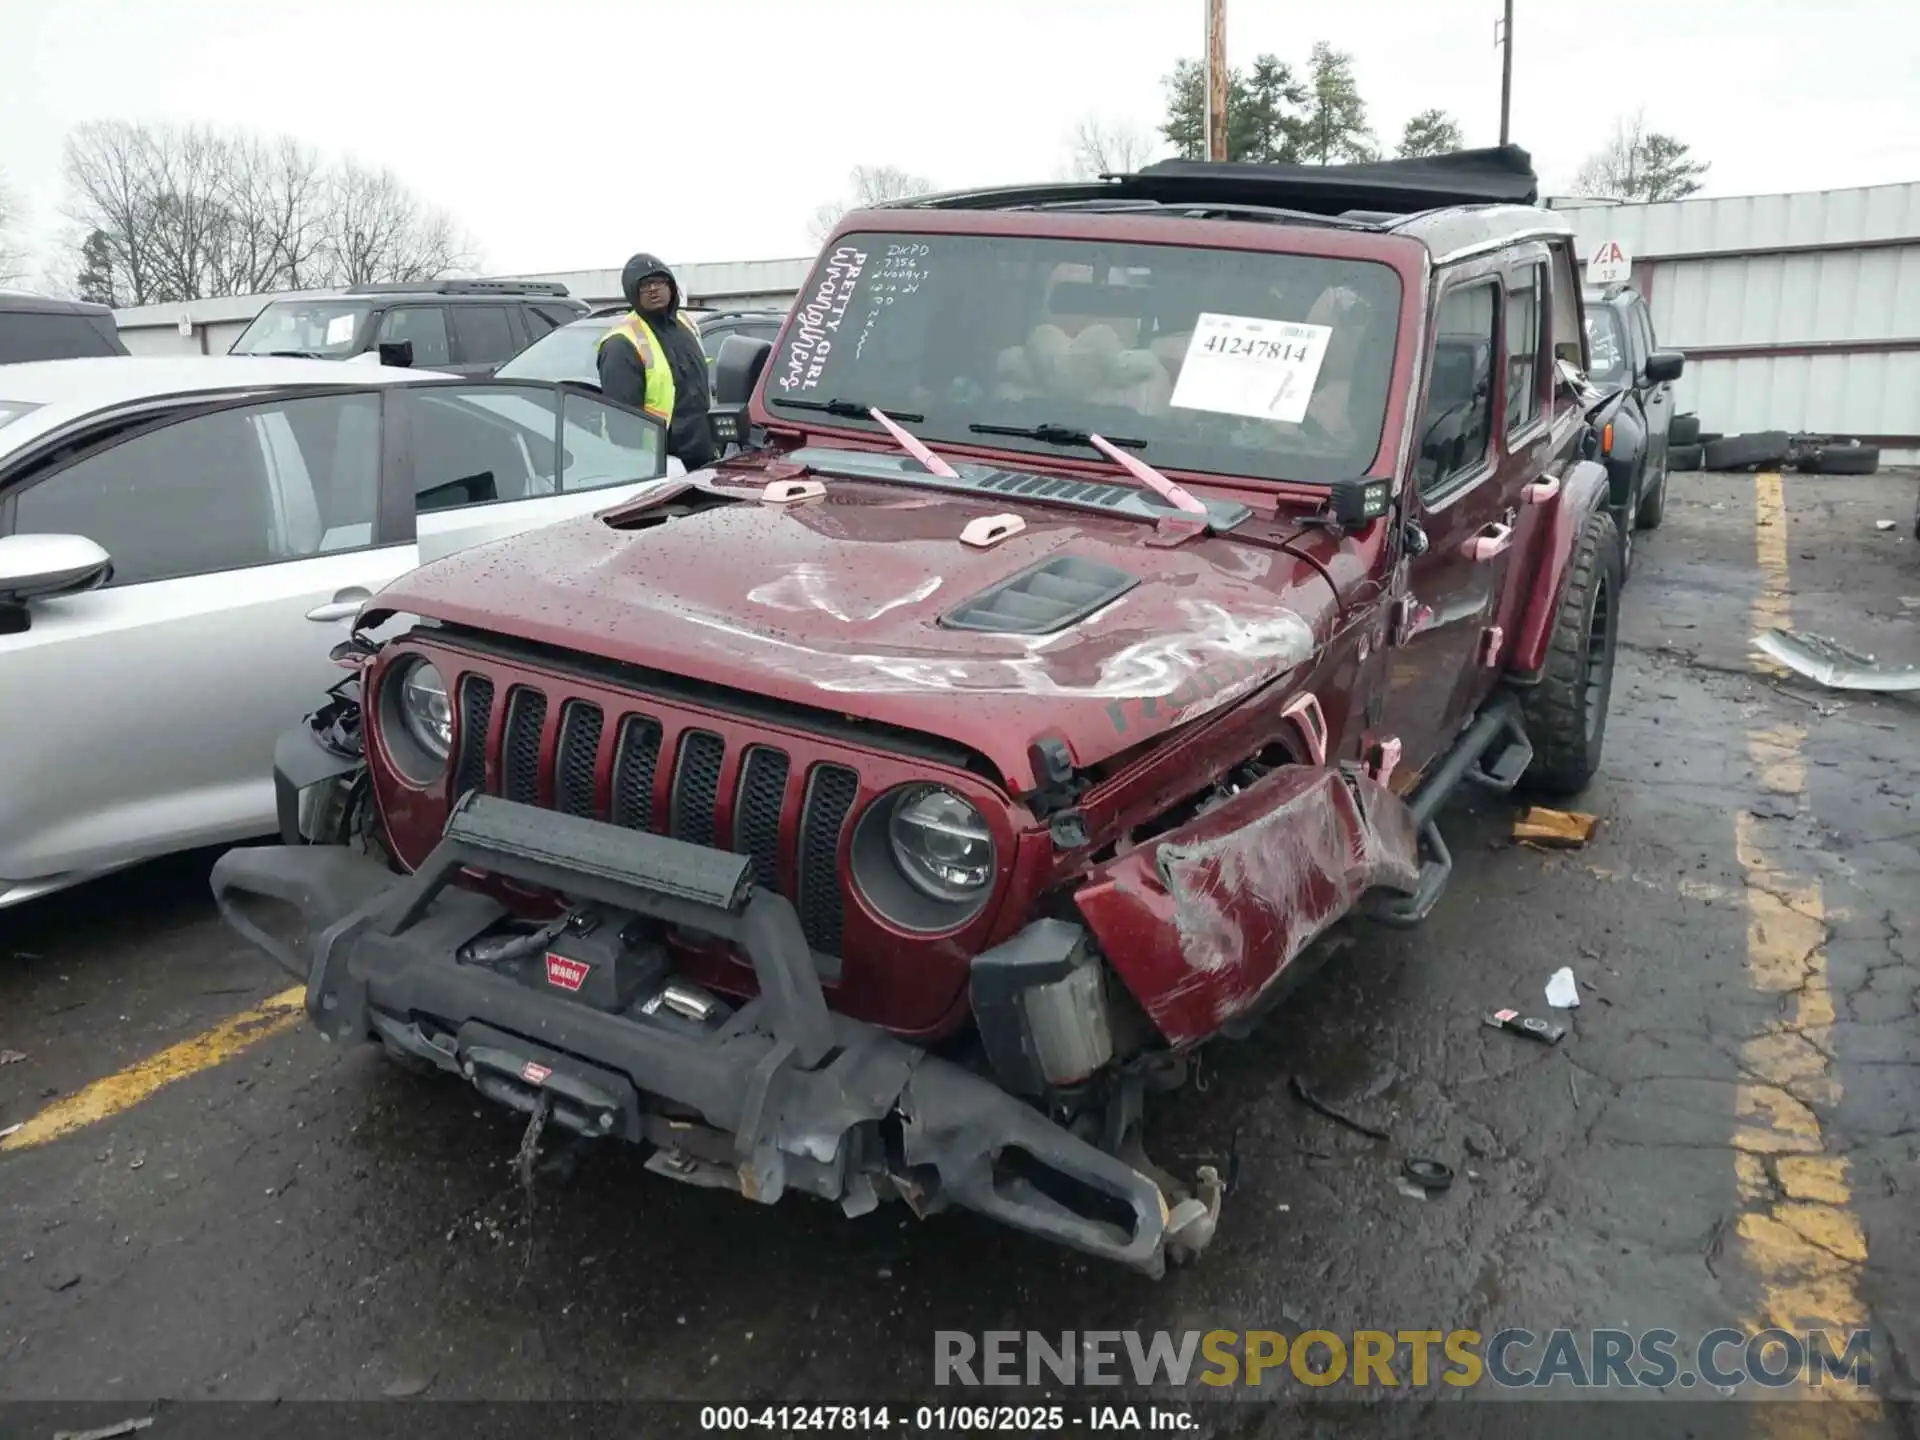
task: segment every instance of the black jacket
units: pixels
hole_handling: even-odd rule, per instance
[[[674,379],[675,397],[667,435],[668,454],[679,457],[690,472],[712,463],[717,457],[709,427],[710,388],[705,354],[697,337],[678,318],[680,295],[676,281],[673,301],[665,311],[643,315],[660,344]],[[646,374],[636,350],[622,339],[602,344],[597,355],[602,393],[614,402],[640,408],[645,394]],[[627,298],[637,311],[637,283]]]

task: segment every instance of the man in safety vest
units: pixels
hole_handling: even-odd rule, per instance
[[[707,364],[695,324],[681,313],[679,286],[669,269],[653,255],[633,255],[622,271],[622,292],[633,309],[600,339],[597,360],[602,392],[609,400],[644,410],[667,424],[667,454],[678,457],[690,472],[711,464],[717,457],[709,426],[710,393]]]

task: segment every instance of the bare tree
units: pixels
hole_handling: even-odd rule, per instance
[[[848,210],[929,193],[937,188],[932,180],[893,166],[859,164],[849,174],[849,195],[845,198],[825,202],[816,209],[809,225],[810,234],[816,242],[823,241]]]
[[[1650,202],[1679,199],[1699,191],[1710,163],[1693,159],[1689,145],[1671,136],[1646,129],[1643,110],[1616,122],[1614,134],[1600,150],[1589,156],[1575,176],[1574,186],[1580,194]]]
[[[0,171],[0,284],[18,283],[26,271],[27,258],[20,232],[23,210],[16,193],[6,179],[4,173]]]
[[[1077,123],[1069,138],[1068,174],[1073,179],[1092,179],[1102,175],[1132,173],[1153,159],[1157,147],[1150,136],[1125,123],[1110,125],[1093,116],[1085,116]]]
[[[78,126],[66,140],[65,169],[78,289],[133,305],[290,288],[323,288],[382,280],[416,281],[464,267],[471,259],[448,216],[425,205],[388,171],[370,172],[347,161],[329,166],[312,149],[288,138],[270,139],[194,126],[150,126],[111,120]]]
[[[347,286],[370,283],[421,281],[472,265],[469,247],[456,236],[452,220],[445,212],[424,206],[389,170],[371,171],[346,162],[332,175],[322,212],[317,257],[326,284]]]

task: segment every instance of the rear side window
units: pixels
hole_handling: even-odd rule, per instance
[[[1570,246],[1556,243],[1552,248],[1551,303],[1553,349],[1555,357],[1579,369],[1585,368],[1579,305],[1579,289]]]
[[[382,319],[375,343],[413,342],[413,367],[427,369],[445,366],[451,363],[447,325],[443,308],[436,306],[405,306],[389,310]]]
[[[1422,494],[1438,492],[1483,465],[1492,433],[1492,404],[1498,283],[1491,281],[1461,286],[1446,294],[1437,313],[1433,356],[1415,475]]]
[[[451,308],[452,326],[461,364],[495,364],[510,357],[518,350],[505,305],[456,305]]]
[[[0,312],[0,363],[106,356],[120,353],[86,315],[72,313],[24,312]]]
[[[548,333],[555,327],[555,323],[535,307],[527,306],[521,308],[522,319],[530,338],[537,339]]]
[[[1540,349],[1541,296],[1545,267],[1536,263],[1515,271],[1508,282],[1505,334],[1507,356],[1506,409],[1507,431],[1511,435],[1531,425],[1540,415],[1538,361]]]

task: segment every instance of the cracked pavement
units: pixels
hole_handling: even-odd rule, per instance
[[[1690,1335],[1784,1313],[1872,1325],[1885,1386],[1920,1378],[1920,699],[1836,694],[1753,671],[1746,650],[1756,608],[1784,602],[1795,624],[1898,661],[1920,661],[1920,546],[1872,521],[1912,511],[1913,474],[1786,479],[1784,517],[1757,516],[1755,476],[1675,475],[1663,529],[1640,537],[1602,776],[1580,803],[1601,821],[1586,849],[1546,853],[1510,843],[1510,799],[1469,793],[1443,817],[1458,869],[1451,890],[1422,930],[1341,926],[1336,956],[1247,1041],[1208,1049],[1195,1087],[1149,1102],[1149,1153],[1176,1172],[1238,1159],[1217,1242],[1199,1264],[1153,1284],[955,1214],[922,1225],[894,1206],[856,1222],[805,1199],[765,1208],[647,1175],[632,1151],[589,1150],[572,1176],[542,1175],[530,1226],[511,1163],[523,1127],[455,1082],[401,1073],[370,1048],[336,1054],[305,1028],[277,1036],[86,1130],[0,1158],[0,1395],[10,1399],[369,1398],[423,1384],[431,1398],[897,1399],[930,1391],[934,1330],[1655,1327]],[[26,1056],[0,1068],[0,1125],[276,992],[285,981],[212,920],[203,857],[180,857],[0,917],[0,1044]],[[1487,1027],[1481,1013],[1503,1005],[1543,1015],[1546,976],[1571,965],[1586,997],[1554,1049]],[[1450,1192],[1416,1201],[1396,1187],[1402,1158],[1445,1159],[1459,1175]],[[1376,1143],[1307,1108],[1288,1091],[1294,1073],[1335,1106],[1391,1134]],[[1772,523],[1789,579],[1776,596],[1755,549]],[[1417,1406],[1386,1422],[1417,1430]]]

